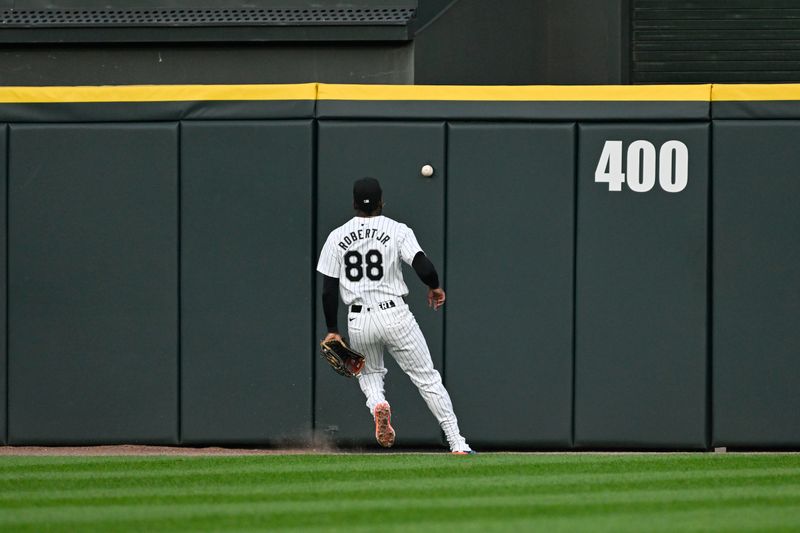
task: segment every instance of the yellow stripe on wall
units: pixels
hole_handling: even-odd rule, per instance
[[[0,87],[0,103],[81,103],[104,102],[252,101],[289,100],[412,101],[682,101],[761,101],[800,100],[800,84],[745,84],[617,86],[428,86],[402,85],[351,85],[307,83],[300,84],[208,85],[161,85],[38,87]]]
[[[712,101],[767,101],[790,100],[800,100],[800,84],[715,84],[712,89]]]
[[[152,102],[242,100],[316,100],[317,83],[308,84],[262,85],[152,85],[106,86],[42,87],[0,87],[0,103],[86,103],[109,102]]]
[[[319,84],[318,100],[360,100],[451,101],[706,101],[710,99],[711,85],[592,86],[423,86],[401,85],[345,85]]]

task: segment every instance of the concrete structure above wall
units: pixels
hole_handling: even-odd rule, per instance
[[[329,0],[253,0],[246,2],[239,0],[168,0],[161,2],[142,0],[105,1],[95,0],[22,0],[0,3],[0,24],[3,28],[0,43],[116,43],[155,42],[274,42],[383,41],[410,40],[410,23],[416,15],[417,0],[360,0],[351,1]]]
[[[368,46],[351,43],[320,44],[310,43],[301,44],[281,43],[268,45],[219,43],[202,45],[173,44],[169,43],[103,46],[69,45],[10,46],[0,47],[0,85],[110,85],[133,84],[208,84],[300,83],[321,80],[337,83],[373,83],[406,84],[413,82],[413,45],[406,42],[394,43],[375,43]]]
[[[626,52],[624,48],[626,0],[494,0],[489,8],[483,0],[461,0],[451,3],[441,15],[415,35],[415,84],[476,84],[480,85],[517,84],[618,84],[626,82]]]
[[[256,0],[245,5],[241,0],[102,1],[98,0],[1,0],[0,5],[0,85],[200,84],[277,83],[442,84],[604,84],[625,82],[623,38],[627,0],[496,0],[490,3],[480,0]]]
[[[257,0],[253,2],[190,0],[101,2],[97,0],[57,0],[53,2],[28,0],[0,5],[0,85],[62,85],[300,83],[308,82],[413,84],[413,22],[418,0],[341,1],[337,0]]]

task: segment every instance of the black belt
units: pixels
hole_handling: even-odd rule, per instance
[[[388,301],[381,302],[376,305],[376,308],[379,309],[384,310],[396,307],[396,303],[392,300],[386,300]],[[360,313],[362,310],[364,306],[356,304],[350,306],[350,311],[354,313]],[[373,309],[369,307],[365,310],[370,311]],[[406,298],[401,298],[404,303]]]

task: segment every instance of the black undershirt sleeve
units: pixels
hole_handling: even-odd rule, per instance
[[[412,267],[425,285],[432,289],[439,288],[439,280],[438,275],[434,266],[424,253],[420,250],[415,256],[412,262]]]
[[[339,279],[327,276],[322,276],[324,277],[322,293],[322,302],[327,328],[329,333],[338,333],[337,320],[339,297]]]

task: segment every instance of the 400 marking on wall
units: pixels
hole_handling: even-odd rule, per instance
[[[647,140],[635,140],[628,145],[626,155],[626,172],[623,172],[623,141],[609,140],[605,143],[595,171],[595,183],[608,183],[608,190],[613,192],[622,191],[624,182],[633,192],[649,192],[655,185],[656,179],[663,190],[670,193],[682,192],[688,184],[688,148],[682,141],[670,140],[662,144],[656,158],[656,146]]]

